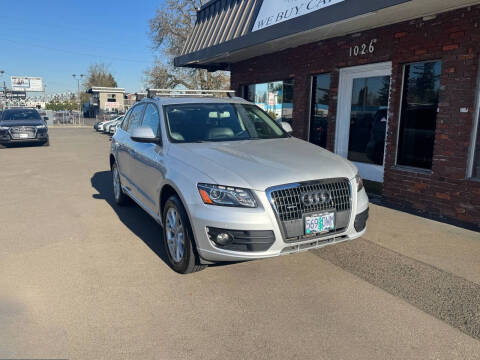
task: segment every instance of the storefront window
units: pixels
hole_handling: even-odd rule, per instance
[[[475,150],[474,157],[473,168],[472,177],[478,179],[480,179],[480,129],[477,134],[476,148]]]
[[[293,109],[293,94],[294,80],[290,78],[289,80],[250,85],[246,87],[246,99],[255,103],[270,115],[275,120],[288,122],[292,125]]]
[[[405,74],[400,126],[398,153],[398,164],[408,166],[427,169],[432,169],[433,152],[439,97],[441,70],[442,65],[440,61],[410,64],[405,67]]]
[[[323,74],[319,75],[313,76],[312,81],[312,103],[310,127],[309,141],[314,144],[326,148],[327,140],[328,120],[330,93],[330,86],[331,78],[330,74]]]

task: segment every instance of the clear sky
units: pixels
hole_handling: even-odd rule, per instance
[[[119,86],[133,92],[138,91],[143,85],[143,71],[153,63],[155,54],[149,36],[149,20],[163,0],[79,0],[9,0],[2,3],[0,14],[0,69],[6,72],[0,78],[1,83],[5,80],[10,87],[10,75],[44,77],[47,93],[77,91],[77,83],[72,79],[72,74],[86,73],[90,63],[102,62],[108,65]]]

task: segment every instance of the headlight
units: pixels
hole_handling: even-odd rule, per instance
[[[5,130],[3,131],[8,130],[9,130],[9,127],[0,126],[0,130]]]
[[[361,191],[364,187],[363,181],[359,173],[357,173],[355,177],[355,178],[357,185],[357,192]]]
[[[237,207],[244,207],[253,208],[257,207],[256,201],[251,191],[247,189],[237,188],[219,185],[203,184],[198,184],[198,189],[201,197],[204,203],[210,205],[228,206]]]
[[[46,129],[46,126],[44,125],[40,125],[36,126],[36,129]]]

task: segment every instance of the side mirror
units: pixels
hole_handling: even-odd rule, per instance
[[[149,127],[138,127],[140,128],[136,128],[132,131],[131,138],[133,141],[143,143],[160,143],[160,139],[154,134],[153,130]]]
[[[49,119],[49,118],[45,116],[46,117],[43,117],[44,122],[45,121],[48,121]]]
[[[290,124],[287,122],[282,121],[281,124],[282,127],[284,131],[288,133],[289,134],[293,133],[293,130]]]

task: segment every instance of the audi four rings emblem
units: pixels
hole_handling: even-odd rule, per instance
[[[329,191],[325,190],[319,190],[321,191],[316,191],[306,192],[301,195],[301,199],[304,205],[306,206],[323,205],[329,203],[331,200],[331,195]]]

